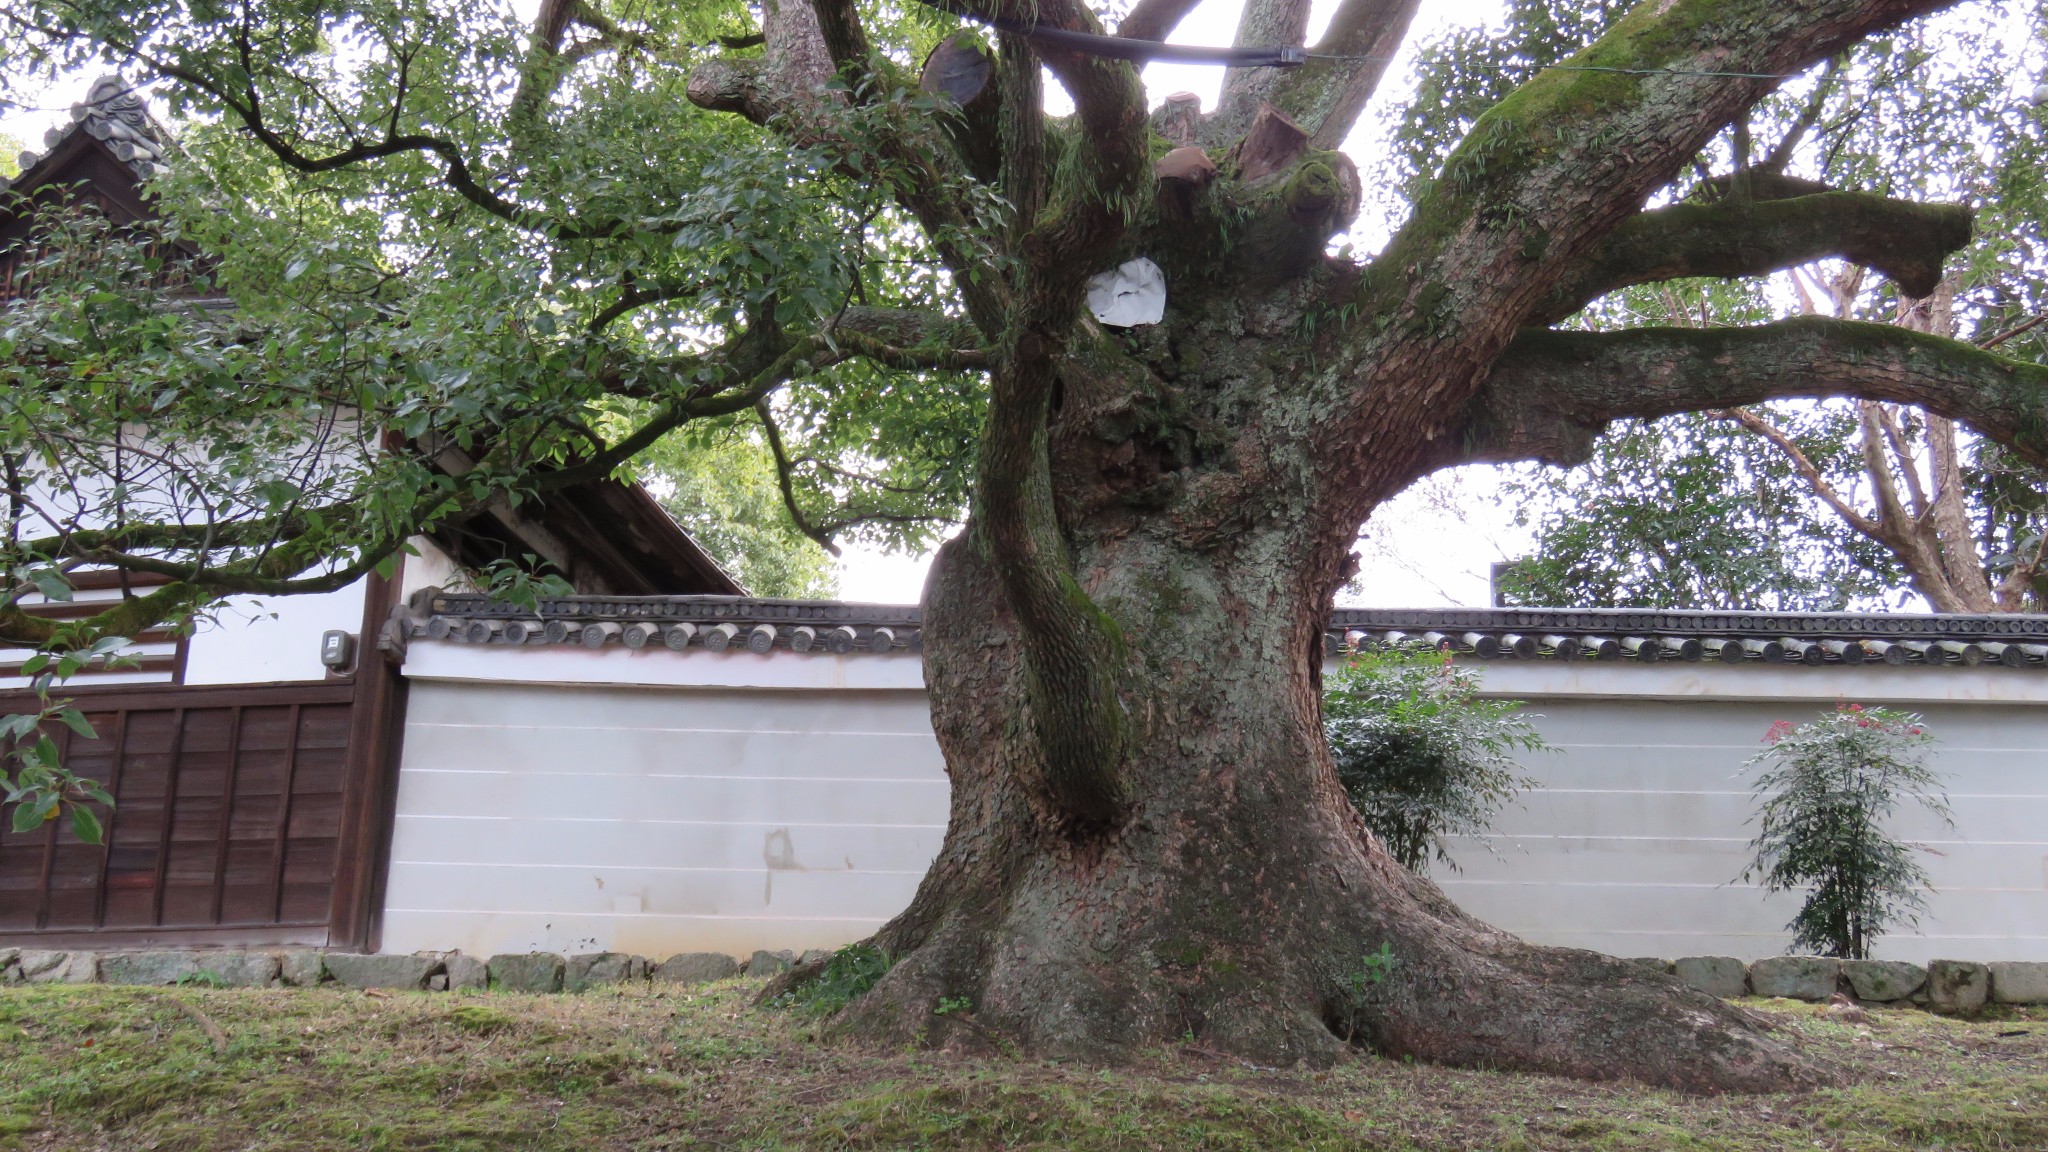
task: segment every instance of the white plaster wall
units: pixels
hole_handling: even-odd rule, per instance
[[[328,671],[319,661],[322,633],[333,628],[357,634],[363,623],[365,581],[360,581],[329,593],[274,597],[236,596],[224,601],[198,622],[188,644],[185,683],[194,685],[326,680]]]
[[[508,951],[622,951],[661,957],[678,952],[830,948],[864,937],[906,905],[940,844],[947,812],[947,784],[921,689],[901,686],[903,657],[669,653],[662,662],[715,682],[742,668],[832,671],[829,686],[738,687],[701,684],[650,688],[412,677],[381,947],[390,952],[458,948],[478,956]],[[527,652],[419,644],[439,657],[484,655],[492,665],[551,664],[557,655],[627,669],[637,654],[556,649]]]
[[[1623,956],[1733,955],[1747,959],[1783,953],[1791,942],[1785,927],[1801,901],[1796,894],[1769,895],[1737,879],[1751,857],[1750,792],[1740,770],[1774,720],[1805,721],[1834,706],[1833,701],[1583,698],[1531,699],[1527,709],[1556,753],[1522,757],[1538,785],[1499,815],[1493,835],[1456,841],[1452,853],[1463,872],[1438,867],[1433,875],[1461,908],[1534,942],[1584,947]],[[1920,961],[1943,957],[1984,960],[2048,958],[2048,714],[2040,706],[1916,705],[1938,739],[1932,763],[1943,774],[1956,825],[1951,830],[1916,807],[1902,813],[1893,830],[1928,849],[1920,859],[1935,889],[1917,929],[1884,937],[1875,948],[1880,957]],[[1967,673],[1929,672],[1927,680]]]
[[[326,680],[328,671],[319,661],[322,633],[336,628],[357,635],[359,659],[365,644],[374,645],[376,636],[361,636],[367,580],[361,580],[334,592],[284,597],[239,596],[228,599],[199,621],[188,645],[185,683],[194,685]],[[459,581],[459,571],[444,551],[423,536],[409,540],[416,553],[403,558],[398,575],[401,597],[425,585],[452,586]]]
[[[830,948],[862,937],[906,905],[942,838],[948,786],[929,722],[916,655],[843,656],[500,647],[414,640],[405,669],[411,683],[383,941],[386,951],[460,948],[467,952],[620,950],[661,957],[680,951]],[[1957,821],[1953,832],[1912,813],[1899,830],[1924,843],[1936,890],[1918,932],[1886,938],[1879,953],[1893,958],[2048,959],[2048,673],[2003,669],[1770,669],[1712,665],[1562,666],[1535,663],[1487,665],[1487,691],[1522,698],[1556,753],[1525,758],[1539,785],[1501,815],[1495,834],[1455,845],[1462,872],[1438,871],[1439,882],[1468,911],[1533,940],[1629,955],[1771,955],[1784,950],[1796,897],[1770,897],[1734,881],[1747,859],[1749,798],[1738,771],[1775,719],[1804,720],[1845,698],[1905,704],[1928,717]]]

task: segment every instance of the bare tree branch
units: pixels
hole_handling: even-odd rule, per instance
[[[1746,408],[1711,409],[1708,415],[1734,423],[1760,436],[1777,448],[1791,463],[1812,492],[1859,532],[1875,538],[1880,536],[1880,526],[1844,499],[1829,482],[1807,454],[1782,430]]]

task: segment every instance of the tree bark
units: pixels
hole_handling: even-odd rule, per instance
[[[1018,1046],[1035,1053],[1107,1060],[1183,1039],[1265,1064],[1323,1063],[1356,1049],[1463,1065],[1644,1081],[1694,1091],[1785,1089],[1831,1077],[1738,1011],[1661,975],[1587,952],[1533,946],[1470,919],[1376,845],[1339,787],[1319,725],[1321,626],[1362,520],[1421,474],[1464,458],[1568,457],[1615,415],[1743,403],[1791,387],[1913,395],[2036,450],[2041,382],[1918,333],[1875,343],[1856,326],[1602,336],[1522,331],[1616,284],[1698,271],[1729,276],[1850,249],[1916,283],[1968,234],[1965,215],[1863,197],[1643,214],[1640,206],[1770,81],[1942,0],[1672,0],[1640,6],[1582,58],[1593,68],[1545,73],[1481,120],[1384,254],[1363,266],[1323,255],[1359,204],[1356,168],[1320,147],[1362,103],[1382,64],[1360,59],[1301,85],[1236,71],[1200,136],[1219,158],[1217,179],[1156,195],[1144,95],[1129,67],[1057,51],[1043,56],[1078,106],[1071,124],[1050,127],[1038,113],[1032,49],[1005,36],[998,75],[1006,96],[1001,180],[1010,206],[1005,276],[948,254],[990,365],[990,402],[969,526],[940,553],[925,591],[925,673],[953,791],[947,840],[911,906],[873,939],[897,963],[833,1028],[872,1041]],[[1115,332],[1092,323],[1079,307],[1085,278],[1140,253],[1164,268],[1170,295],[1161,324]],[[1353,45],[1397,39],[1412,4],[1351,0],[1332,32]],[[976,14],[1087,32],[1100,24],[1079,4],[964,0]],[[1306,0],[1254,0],[1240,42],[1300,44]],[[842,0],[817,0],[838,67],[859,70],[857,21]],[[1316,112],[1281,150],[1242,146],[1253,123],[1284,124],[1289,110]],[[700,103],[758,114],[759,91],[708,75]],[[1623,227],[1675,249],[1658,258],[1606,244]],[[933,236],[951,235],[938,198],[907,203]],[[769,991],[816,975],[812,964]]]
[[[1818,1083],[1825,1075],[1735,1010],[1664,975],[1594,953],[1532,946],[1461,914],[1434,885],[1400,867],[1371,837],[1339,787],[1319,725],[1322,596],[1306,595],[1284,531],[1253,532],[1231,560],[1163,539],[1126,540],[1094,553],[1085,567],[1098,603],[1133,626],[1126,689],[1134,729],[1128,817],[1110,835],[1074,840],[1040,809],[1028,784],[1039,756],[1025,710],[1017,624],[972,529],[941,551],[926,592],[925,656],[934,719],[953,787],[947,842],[910,908],[874,940],[901,962],[836,1023],[840,1033],[872,1040],[984,1046],[997,1035],[1034,1053],[1105,1061],[1184,1041],[1267,1065],[1325,1064],[1353,1050],[1477,1067],[1507,1067],[1597,1079],[1630,1078],[1692,1091],[1775,1090]],[[966,1000],[972,1012],[935,1015],[942,1000]],[[1384,948],[1395,960],[1382,970],[1373,959]]]

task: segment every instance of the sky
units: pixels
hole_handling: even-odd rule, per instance
[[[1377,511],[1365,530],[1359,576],[1338,599],[1343,605],[1394,607],[1485,605],[1487,601],[1490,564],[1527,552],[1528,534],[1512,525],[1511,512],[1496,501],[1500,475],[1493,468],[1466,468],[1428,479]],[[1384,111],[1406,99],[1414,84],[1410,66],[1416,45],[1455,27],[1487,23],[1501,15],[1499,0],[1425,0],[1402,52],[1344,150],[1369,174],[1383,146]],[[849,546],[838,566],[841,599],[885,603],[913,603],[919,598],[930,556],[893,555],[862,546]],[[45,130],[68,119],[68,105],[82,97],[90,76],[51,88],[28,109],[0,105],[0,133],[40,151]],[[1221,67],[1154,63],[1143,74],[1153,103],[1183,90],[1201,96],[1205,110],[1215,107],[1224,71]],[[1182,44],[1229,45],[1244,0],[1208,0],[1190,14],[1169,41]],[[1384,242],[1389,223],[1362,217],[1351,238],[1361,251],[1372,251]],[[1336,7],[1335,0],[1318,0],[1310,29],[1312,41]],[[1051,83],[1047,104],[1056,114],[1071,110],[1063,94]]]

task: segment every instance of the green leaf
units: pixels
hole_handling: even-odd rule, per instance
[[[72,830],[77,839],[83,843],[96,845],[101,843],[103,834],[100,822],[94,813],[84,805],[74,804],[71,809]]]
[[[75,733],[87,739],[97,739],[97,733],[84,715],[75,708],[63,707],[56,710],[56,717]]]
[[[34,803],[24,800],[15,807],[11,822],[12,832],[25,833],[33,830],[42,824],[48,809],[41,801]],[[55,797],[48,797],[49,801],[54,802]]]
[[[73,598],[73,591],[63,574],[55,568],[39,568],[30,571],[29,579],[48,600],[55,602],[70,602]]]

